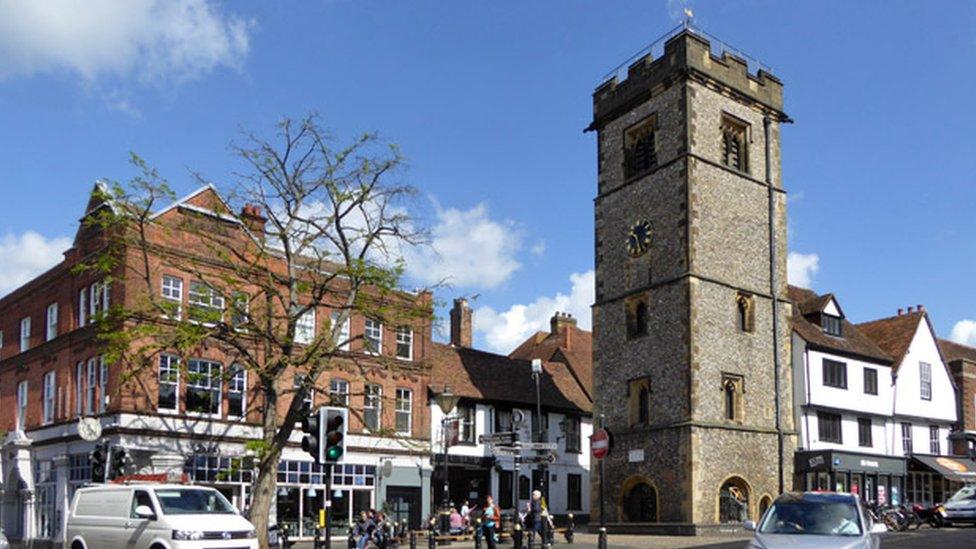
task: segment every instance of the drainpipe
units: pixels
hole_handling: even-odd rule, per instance
[[[781,366],[779,342],[779,309],[777,255],[777,237],[775,223],[775,190],[772,183],[770,118],[767,114],[763,119],[765,156],[765,179],[768,189],[768,223],[770,266],[770,292],[772,296],[772,314],[775,404],[775,423],[777,434],[778,480],[779,493],[783,493],[785,488],[784,469],[784,435],[782,427],[781,408]]]

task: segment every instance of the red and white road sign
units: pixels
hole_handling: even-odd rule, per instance
[[[609,453],[610,445],[609,434],[605,429],[600,428],[593,433],[590,438],[591,449],[593,457],[597,459],[602,459]]]

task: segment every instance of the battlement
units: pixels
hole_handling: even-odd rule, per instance
[[[783,83],[758,62],[751,60],[759,67],[754,75],[750,70],[750,59],[716,40],[720,55],[713,54],[713,44],[701,32],[684,25],[637,54],[632,62],[622,65],[613,70],[593,93],[594,119],[591,128],[599,127],[648,98],[656,87],[665,87],[678,80],[693,74],[733,90],[742,96],[744,100],[758,103],[779,113],[783,113]],[[660,57],[654,58],[654,46],[663,41],[663,53]],[[624,65],[628,68],[624,80],[617,79]]]

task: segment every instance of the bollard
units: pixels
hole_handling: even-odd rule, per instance
[[[572,544],[574,540],[574,528],[575,530],[574,516],[571,512],[568,515],[568,525],[564,535],[567,543]]]
[[[520,525],[516,522],[514,526],[513,536],[514,549],[522,549],[523,545],[523,532]]]
[[[428,536],[428,549],[436,549],[436,520],[432,518],[429,525]]]
[[[599,530],[598,545],[598,549],[607,549],[607,532],[605,527],[601,527]]]
[[[482,522],[480,518],[475,520],[474,533],[474,543],[475,549],[482,549],[482,539],[483,535],[482,526]]]
[[[417,536],[416,531],[410,531],[409,536],[409,545],[410,549],[417,549]]]
[[[349,527],[349,533],[347,541],[347,545],[348,549],[356,549],[357,545],[355,539],[353,527]]]

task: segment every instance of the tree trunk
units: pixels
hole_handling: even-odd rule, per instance
[[[277,404],[276,379],[263,380],[265,403],[262,411],[263,441],[265,446],[258,467],[257,477],[254,483],[252,492],[249,519],[255,527],[260,549],[269,549],[268,536],[269,517],[271,504],[275,499],[278,467],[281,456],[282,448],[275,444],[275,437],[277,430]],[[281,532],[279,527],[279,537]]]

